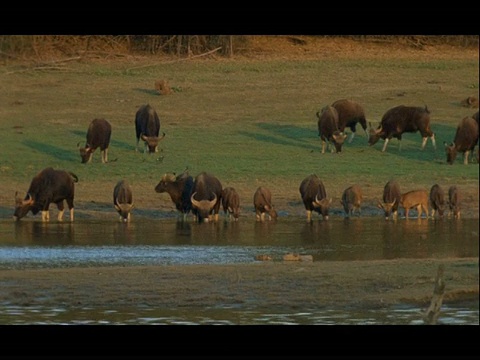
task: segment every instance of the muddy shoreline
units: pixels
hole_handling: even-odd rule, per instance
[[[348,308],[371,309],[387,307],[396,304],[413,304],[426,307],[431,300],[437,268],[442,263],[445,267],[445,288],[444,304],[475,300],[479,300],[479,277],[478,258],[451,259],[407,259],[364,261],[282,262],[261,262],[250,264],[218,265],[195,265],[82,267],[46,269],[20,269],[0,270],[0,282],[2,286],[0,293],[0,303],[21,306],[42,306],[119,308],[127,306],[145,306],[159,308],[200,308],[220,306],[236,306],[242,309],[261,308],[277,309],[328,308]]]

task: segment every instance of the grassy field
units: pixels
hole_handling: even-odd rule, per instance
[[[78,62],[50,70],[37,70],[9,65],[0,67],[0,126],[3,136],[0,164],[0,217],[9,218],[13,212],[15,191],[24,195],[33,176],[48,165],[77,173],[76,211],[103,210],[113,214],[112,193],[115,183],[122,178],[132,182],[137,210],[174,212],[174,208],[168,195],[154,193],[154,187],[165,172],[181,172],[187,167],[193,176],[202,171],[211,172],[219,178],[224,186],[234,186],[240,193],[243,216],[253,216],[251,200],[257,187],[263,185],[271,188],[275,206],[287,214],[304,216],[297,186],[308,175],[315,172],[324,180],[328,196],[334,199],[333,207],[340,208],[339,200],[344,189],[356,182],[364,189],[367,204],[373,206],[388,179],[397,178],[403,191],[419,188],[429,189],[436,182],[445,188],[454,184],[458,185],[470,210],[478,217],[479,163],[464,166],[461,155],[453,166],[446,165],[443,141],[452,142],[458,121],[478,110],[461,106],[460,101],[468,96],[478,96],[479,72],[478,52],[468,56],[453,56],[432,57],[427,54],[409,58],[383,56],[362,58],[339,57],[273,58],[200,59],[189,61],[163,61],[150,58],[131,61]],[[360,126],[353,143],[345,145],[342,154],[321,154],[315,114],[323,106],[341,98],[349,98],[364,104],[368,120],[376,127],[384,112],[396,105],[428,106],[437,140],[437,150],[428,142],[425,150],[420,152],[421,138],[419,133],[405,135],[399,153],[396,139],[391,141],[385,154],[381,152],[382,141],[370,148]],[[155,107],[161,119],[161,128],[167,135],[160,145],[161,152],[149,156],[135,150],[134,116],[138,107],[146,102]],[[108,164],[102,164],[99,150],[94,155],[93,164],[81,164],[77,143],[84,144],[88,124],[95,117],[107,118],[113,128]],[[161,96],[154,90],[154,81],[167,78],[174,94]]]

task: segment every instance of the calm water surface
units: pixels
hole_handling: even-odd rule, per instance
[[[255,262],[255,255],[270,254],[279,260],[287,251],[313,255],[314,261],[341,261],[410,258],[447,258],[478,257],[479,220],[475,219],[451,220],[416,219],[391,221],[375,218],[350,218],[325,221],[315,220],[311,223],[296,219],[281,219],[276,222],[258,223],[254,221],[224,222],[200,224],[170,220],[138,220],[128,224],[106,221],[84,220],[73,223],[43,223],[37,219],[24,219],[18,222],[0,220],[0,268],[35,268],[84,266],[202,264],[227,264]],[[188,309],[157,310],[146,308],[118,309],[79,309],[11,307],[0,304],[0,324],[265,324],[421,324],[419,314],[422,309],[405,307],[361,313],[312,309],[296,313],[282,314],[223,308],[209,309],[192,314]],[[469,303],[456,308],[442,307],[442,316],[439,321],[446,324],[479,324],[478,303]]]

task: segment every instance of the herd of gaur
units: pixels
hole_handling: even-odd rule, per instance
[[[358,122],[367,135],[369,145],[373,145],[380,139],[384,140],[382,151],[385,151],[388,143],[393,137],[398,139],[400,148],[402,133],[419,131],[423,139],[421,147],[423,150],[429,137],[436,148],[435,136],[430,127],[430,113],[427,107],[397,106],[390,109],[384,114],[378,127],[367,132],[367,122],[363,107],[356,101],[341,99],[317,112],[319,135],[322,141],[322,154],[332,144],[336,152],[340,152],[347,135],[344,131],[347,127],[351,129],[350,143],[353,139]],[[218,221],[221,206],[230,219],[239,220],[240,196],[233,187],[223,187],[219,179],[211,173],[202,172],[194,178],[185,170],[182,174],[166,173],[154,189],[158,193],[168,193],[184,221],[188,214],[192,213],[196,222]],[[74,184],[79,178],[71,172],[49,168],[43,170],[34,177],[24,199],[15,194],[15,203],[14,219],[19,220],[31,211],[34,215],[41,211],[43,221],[49,221],[49,207],[51,203],[56,204],[59,211],[58,220],[63,221],[65,200],[69,209],[70,221],[74,220]],[[399,207],[404,209],[405,217],[409,219],[409,210],[416,207],[418,219],[424,212],[427,219],[431,207],[431,217],[442,217],[447,209],[454,218],[460,218],[459,193],[457,186],[451,186],[448,190],[448,198],[438,183],[432,186],[429,193],[425,190],[414,190],[402,194],[398,183],[392,180],[385,184],[382,201],[378,201],[377,206],[384,211],[385,219],[396,219]],[[444,143],[448,163],[452,165],[458,153],[464,153],[464,163],[468,165],[468,157],[479,143],[479,115],[478,111],[471,117],[465,117],[458,124],[452,144]],[[165,136],[164,131],[160,136],[160,119],[154,108],[147,103],[138,109],[135,116],[136,150],[138,151],[140,139],[144,141],[144,152],[153,153],[158,152],[158,144]],[[316,212],[327,221],[332,198],[327,197],[324,184],[316,174],[311,174],[301,181],[299,188],[300,195],[306,210],[307,221],[312,221],[312,212]],[[85,146],[79,149],[82,163],[90,163],[96,149],[100,149],[103,164],[108,162],[108,150],[112,129],[110,123],[104,119],[93,119],[90,124],[87,133]],[[122,221],[128,222],[134,206],[132,188],[126,180],[120,180],[113,188],[113,204]],[[273,205],[271,192],[268,188],[261,186],[254,192],[253,201],[257,221],[265,221],[266,215],[271,220],[277,218],[277,213]],[[362,190],[357,184],[344,189],[341,200],[346,216],[351,216],[356,212],[361,214]]]

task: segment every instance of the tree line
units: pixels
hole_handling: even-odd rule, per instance
[[[83,53],[101,53],[105,55],[146,54],[154,55],[159,54],[172,55],[182,57],[189,57],[211,52],[222,56],[231,57],[237,52],[248,48],[248,42],[255,35],[0,35],[0,58],[37,57],[47,56],[52,54],[68,56],[79,55]],[[361,42],[401,43],[412,47],[421,48],[427,45],[449,44],[454,46],[469,47],[479,45],[479,35],[411,35],[407,36],[393,35],[350,35],[346,36],[322,35],[310,36],[284,36],[295,44],[299,45],[306,44],[309,38],[320,37],[328,38],[345,37]]]

